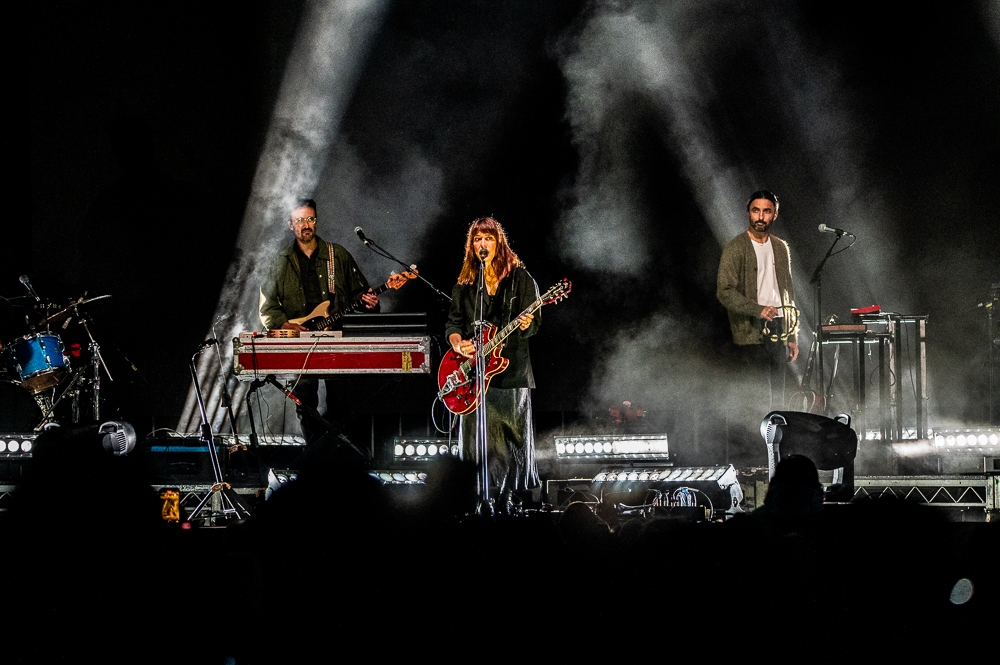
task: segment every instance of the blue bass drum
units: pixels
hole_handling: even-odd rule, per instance
[[[22,337],[11,345],[12,364],[21,379],[21,386],[33,394],[52,388],[63,382],[70,372],[62,343],[58,336],[50,334],[35,334]]]

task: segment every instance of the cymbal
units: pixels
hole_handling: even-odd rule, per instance
[[[41,326],[49,325],[60,322],[70,316],[75,308],[99,300],[110,298],[112,295],[104,295],[86,299],[81,298],[77,301],[71,303],[66,307],[58,312],[39,321],[36,325]]]
[[[8,297],[0,296],[0,300],[4,301],[12,306],[20,307],[24,307],[24,305],[15,305],[13,301],[33,299],[31,296],[26,295],[24,296],[14,296]]]

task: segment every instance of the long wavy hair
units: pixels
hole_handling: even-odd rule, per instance
[[[467,235],[463,265],[457,282],[464,285],[474,285],[478,279],[480,262],[473,246],[473,238],[480,233],[486,233],[493,236],[496,240],[496,247],[495,254],[492,264],[498,280],[502,280],[507,276],[517,267],[522,265],[520,260],[510,247],[505,232],[499,223],[493,217],[482,217],[474,220],[470,226]]]

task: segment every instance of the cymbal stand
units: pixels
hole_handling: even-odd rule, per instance
[[[250,512],[243,503],[239,496],[225,480],[223,474],[215,444],[214,437],[204,404],[196,368],[196,359],[208,344],[201,345],[197,352],[190,358],[189,367],[192,378],[202,422],[200,428],[200,439],[207,447],[212,467],[214,481],[209,492],[205,495],[187,518],[189,523],[198,517],[206,504],[214,495],[218,494],[221,506],[221,515],[214,515],[202,519],[210,519],[217,516],[244,519],[250,516]]]
[[[474,322],[474,333],[476,341],[476,394],[478,398],[478,404],[476,408],[476,447],[479,457],[478,501],[475,513],[481,517],[491,517],[495,515],[494,506],[489,494],[488,441],[486,396],[486,359],[483,350],[485,346],[485,335],[487,323],[485,319],[485,274],[486,270],[484,248],[480,255],[479,286],[477,305],[479,315]]]
[[[100,421],[100,388],[101,376],[100,371],[102,367],[109,380],[113,380],[100,352],[100,346],[92,335],[88,323],[88,319],[80,314],[78,308],[74,306],[74,310],[79,322],[84,329],[89,340],[88,346],[91,356],[91,382],[92,412],[94,421]]]

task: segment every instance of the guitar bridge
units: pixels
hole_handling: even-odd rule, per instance
[[[472,379],[461,380],[461,375],[457,371],[450,374],[442,386],[438,394],[438,398],[442,398],[450,394],[459,388],[470,383]]]

